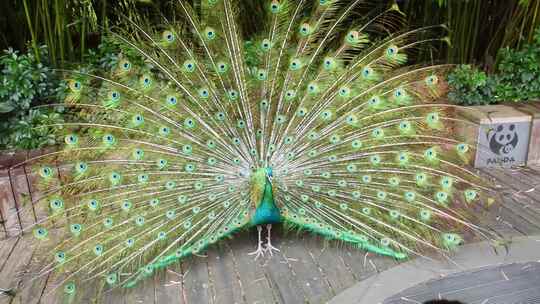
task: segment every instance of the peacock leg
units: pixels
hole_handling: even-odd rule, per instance
[[[273,256],[273,250],[277,251],[279,252],[280,250],[273,246],[272,247],[271,240],[271,232],[272,224],[268,224],[266,225],[267,231],[267,243],[265,249],[265,251],[269,251],[270,255]]]
[[[264,256],[264,252],[265,250],[262,245],[263,244],[261,235],[262,233],[262,226],[258,225],[257,227],[258,235],[258,245],[256,250],[252,252],[248,253],[248,255],[255,255],[255,259],[256,261],[259,256]]]

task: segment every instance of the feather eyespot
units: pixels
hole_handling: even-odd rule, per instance
[[[275,14],[280,12],[281,8],[281,4],[278,1],[274,0],[270,5],[270,11]]]
[[[290,69],[294,71],[300,69],[302,64],[300,60],[301,59],[293,59],[290,64]]]
[[[427,77],[426,76],[425,82],[428,86],[432,86],[437,84],[439,80],[437,76],[436,75],[432,75]]]
[[[171,106],[173,106],[177,104],[178,100],[176,96],[168,96],[166,99],[167,104]]]
[[[393,45],[391,46],[389,46],[386,51],[386,55],[389,57],[396,57],[394,56],[398,53],[398,49],[399,50],[397,46]]]
[[[210,27],[207,27],[205,30],[205,34],[207,39],[210,40],[212,40],[216,38],[216,33],[214,29]]]
[[[261,48],[263,51],[267,51],[271,49],[271,45],[272,45],[269,39],[264,39],[261,43]]]
[[[74,92],[79,92],[82,88],[82,83],[79,81],[75,80],[71,80],[70,82],[69,80],[69,88]]]
[[[354,31],[354,30],[348,33],[346,37],[346,41],[351,44],[355,44],[358,43],[359,39],[360,36],[358,31]]]
[[[67,284],[66,284],[64,288],[64,292],[67,294],[74,294],[76,290],[76,286],[75,283],[71,282]]]
[[[303,23],[300,27],[299,31],[302,36],[307,36],[312,33],[312,28],[310,24],[306,23]]]
[[[123,61],[121,64],[122,70],[125,72],[130,71],[132,66],[130,62],[128,61]]]
[[[170,43],[174,42],[176,38],[174,33],[170,31],[167,30],[162,33],[162,38],[163,38],[165,42]]]
[[[191,60],[186,60],[185,62],[184,60],[183,66],[186,72],[190,73],[194,71],[196,66],[196,65],[195,61]]]

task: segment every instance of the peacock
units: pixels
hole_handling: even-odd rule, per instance
[[[446,254],[463,243],[468,233],[491,239],[493,234],[476,224],[475,213],[490,202],[490,185],[468,167],[476,149],[474,139],[460,138],[456,130],[467,121],[454,117],[456,107],[440,101],[447,89],[444,76],[450,65],[411,65],[407,61],[426,45],[447,41],[439,35],[443,25],[403,31],[395,29],[392,24],[400,13],[397,4],[361,17],[357,13],[362,0],[270,0],[265,2],[260,32],[245,38],[238,21],[243,15],[237,0],[203,0],[195,7],[182,0],[173,4],[180,17],[149,28],[131,21],[132,30],[112,32],[111,37],[122,47],[115,65],[111,70],[90,71],[85,69],[64,71],[66,88],[64,106],[77,111],[64,123],[54,125],[62,142],[59,150],[29,160],[37,177],[35,183],[41,194],[31,204],[42,207],[44,214],[34,225],[25,229],[35,237],[43,264],[36,277],[51,275],[56,291],[73,298],[86,282],[98,282],[107,290],[133,287],[163,268],[197,254],[245,229],[257,229],[258,241],[250,256],[270,258],[280,250],[271,243],[272,226],[281,225],[288,230],[300,230],[398,260],[433,253]]]

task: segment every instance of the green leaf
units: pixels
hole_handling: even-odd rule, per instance
[[[0,113],[8,113],[14,110],[15,108],[11,103],[7,102],[0,102]]]

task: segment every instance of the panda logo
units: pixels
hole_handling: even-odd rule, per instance
[[[490,129],[487,135],[489,143],[490,150],[494,153],[498,155],[506,155],[515,149],[518,143],[518,137],[515,124],[511,124],[509,125],[500,125],[495,128],[497,129]]]

